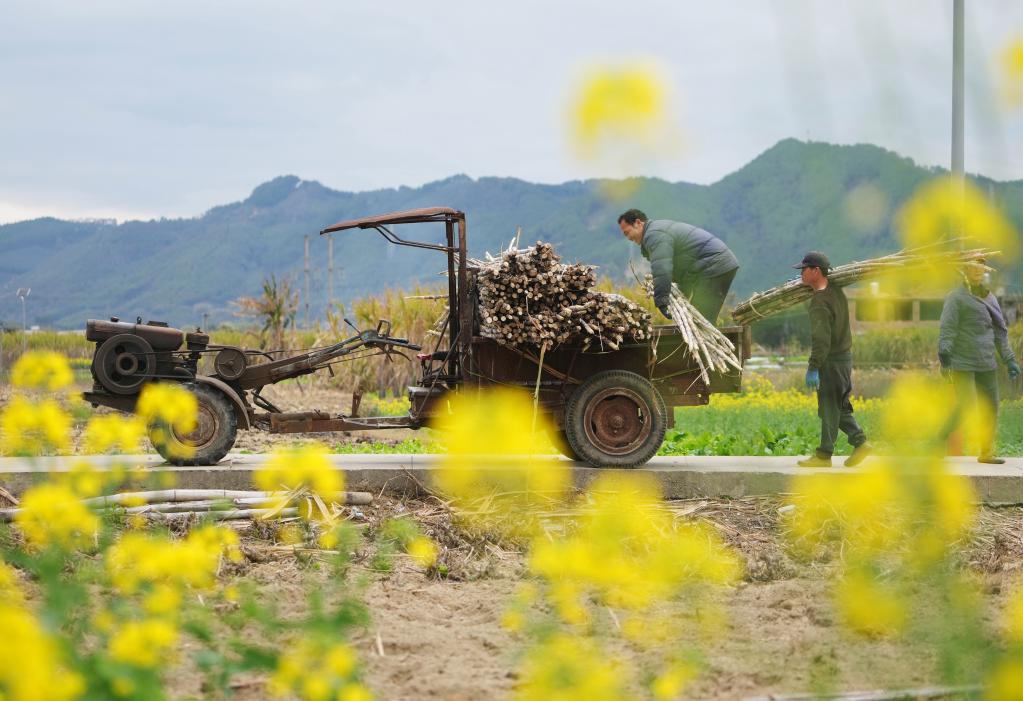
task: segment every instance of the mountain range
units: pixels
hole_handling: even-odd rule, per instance
[[[302,292],[305,236],[310,246],[310,316],[319,320],[327,302],[327,243],[317,232],[339,220],[418,207],[450,206],[467,212],[470,255],[476,257],[505,248],[520,227],[523,245],[540,240],[552,242],[565,261],[597,264],[600,273],[622,282],[631,279],[630,260],[641,262],[638,248],[623,238],[616,223],[618,213],[635,206],[652,217],[686,221],[715,233],[731,247],[742,265],[732,288],[739,298],[792,277],[791,265],[810,249],[826,251],[834,265],[898,250],[892,219],[920,184],[943,173],[873,145],[844,146],[786,139],[773,146],[739,170],[708,186],[641,177],[622,181],[594,180],[541,185],[512,178],[454,176],[415,188],[403,187],[363,192],[340,192],[289,174],[260,184],[246,200],[215,207],[199,217],[145,221],[72,221],[44,218],[0,226],[0,323],[20,327],[22,309],[16,288],[32,288],[26,303],[28,323],[58,329],[83,328],[86,318],[160,319],[180,327],[195,327],[206,314],[211,325],[234,319],[232,299],[259,295],[264,277],[288,278]],[[440,252],[394,247],[369,229],[334,234],[333,299],[343,303],[392,288],[440,284],[445,261]],[[1023,181],[998,182],[977,175],[973,179],[1023,231]],[[443,234],[441,226],[403,227],[398,235],[439,242]],[[1019,284],[1020,268],[1003,271],[1008,282]]]

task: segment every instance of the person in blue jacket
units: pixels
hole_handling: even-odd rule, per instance
[[[690,224],[663,219],[650,221],[646,214],[636,208],[619,215],[618,222],[624,236],[641,247],[642,255],[650,262],[653,279],[655,304],[665,317],[671,318],[667,308],[672,281],[677,284],[681,292],[689,298],[695,308],[711,323],[715,323],[739,266],[736,257],[722,241],[708,232]]]
[[[990,415],[990,428],[981,439],[979,463],[1002,464],[1005,460],[995,456],[994,445],[999,400],[997,374],[998,360],[1005,364],[1010,380],[1020,378],[1021,370],[1008,341],[1008,331],[1004,315],[996,298],[987,287],[986,280],[990,270],[982,260],[963,266],[964,282],[948,294],[943,305],[938,346],[938,354],[942,375],[954,383],[957,399],[957,406],[953,422],[958,421],[964,411],[974,406],[978,400],[984,403]]]

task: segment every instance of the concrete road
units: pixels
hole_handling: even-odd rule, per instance
[[[660,483],[667,498],[730,497],[780,494],[789,490],[789,480],[798,473],[853,475],[858,471],[842,467],[807,469],[796,466],[797,457],[725,457],[683,456],[679,457],[656,457],[644,466],[633,471],[653,475]],[[337,468],[345,471],[348,489],[373,492],[418,493],[431,484],[431,474],[443,457],[436,455],[330,455],[330,460]],[[177,467],[166,464],[158,455],[94,456],[88,460],[103,467],[118,464],[131,468],[139,467],[155,473],[169,472],[174,474],[173,484],[182,488],[253,489],[252,474],[266,459],[266,455],[232,454],[216,466]],[[956,457],[948,459],[955,472],[970,478],[981,500],[988,503],[1023,503],[1023,458],[1010,458],[1001,466],[978,464],[974,458]],[[40,473],[66,471],[79,457],[47,457],[32,460],[17,458],[0,458],[0,485],[17,495],[38,478]],[[559,457],[552,458],[572,467],[576,486],[584,486],[605,471]]]

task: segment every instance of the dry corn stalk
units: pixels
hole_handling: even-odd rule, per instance
[[[895,273],[903,273],[914,268],[925,268],[938,265],[958,266],[968,262],[997,255],[997,251],[979,248],[970,250],[921,253],[921,249],[900,252],[883,257],[850,263],[833,268],[828,274],[829,282],[842,287],[867,279]],[[736,322],[745,324],[773,315],[809,299],[812,295],[812,289],[796,279],[762,292],[755,293],[752,297],[736,306],[732,314]]]

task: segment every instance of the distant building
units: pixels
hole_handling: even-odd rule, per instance
[[[850,321],[853,331],[863,330],[879,326],[938,325],[946,293],[924,292],[917,294],[896,293],[883,291],[876,281],[863,286],[853,286],[846,289],[846,295],[848,300]],[[1005,287],[1000,286],[994,290],[1009,326],[1023,318],[1023,294],[1017,291],[1007,291]]]

